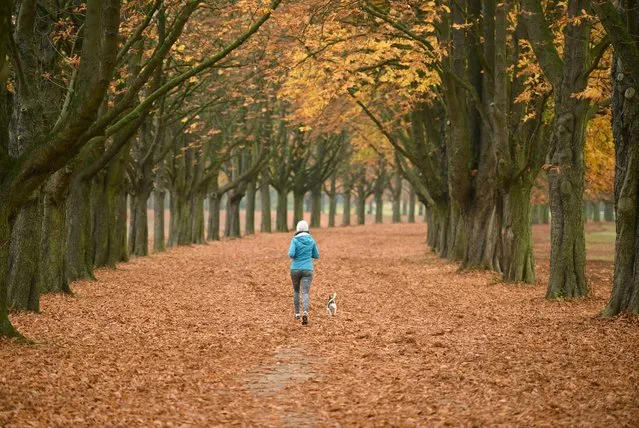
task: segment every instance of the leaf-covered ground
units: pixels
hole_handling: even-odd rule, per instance
[[[323,229],[314,232],[323,258],[316,265],[310,325],[294,322],[286,254],[290,234],[263,235],[174,250],[96,273],[99,281],[74,284],[75,297],[45,296],[41,315],[15,314],[11,319],[36,345],[0,341],[0,426],[209,426],[213,425],[320,426],[570,426],[615,427],[639,425],[639,321],[629,318],[602,320],[597,317],[608,297],[611,263],[593,262],[588,265],[594,296],[573,302],[549,302],[543,298],[545,287],[502,284],[494,273],[456,273],[456,266],[439,260],[424,246],[424,224]],[[326,318],[324,302],[332,290],[338,293],[338,317]],[[540,257],[540,280],[548,263]]]

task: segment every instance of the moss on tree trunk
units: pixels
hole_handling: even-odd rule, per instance
[[[44,206],[41,243],[41,265],[40,269],[42,292],[60,292],[71,294],[71,290],[67,279],[65,246],[66,242],[66,204],[69,174],[62,169],[55,174],[44,187]]]
[[[93,237],[94,253],[94,266],[99,267],[105,266],[115,267],[117,263],[128,260],[126,234],[127,227],[126,222],[127,215],[126,204],[126,194],[124,182],[124,160],[123,156],[113,161],[108,167],[105,175],[98,179],[92,189],[93,219],[94,229]]]
[[[612,293],[603,315],[613,316],[626,311],[639,315],[639,117],[639,84],[636,79],[632,79],[627,75],[632,72],[639,77],[639,70],[625,70],[620,66],[624,62],[616,55],[613,68],[613,133],[615,145],[616,172],[614,182],[614,193],[616,212],[616,225],[615,262]],[[639,10],[627,11],[639,19]],[[634,38],[639,41],[639,33]],[[635,60],[639,61],[639,54]]]
[[[22,337],[13,326],[8,317],[8,289],[9,257],[9,245],[11,232],[11,228],[9,222],[9,213],[6,207],[7,203],[0,203],[0,336],[5,337]]]
[[[503,277],[505,281],[535,284],[535,265],[532,242],[530,197],[531,193],[532,183],[520,178],[510,187],[506,197],[502,229],[503,267]]]
[[[39,312],[40,282],[41,278],[39,270],[41,261],[40,242],[42,223],[42,204],[39,196],[34,196],[26,203],[22,207],[15,220],[11,233],[11,241],[9,251],[9,268],[8,285],[9,309],[14,310],[23,310]]]
[[[75,177],[70,186],[70,191],[66,203],[66,236],[65,240],[66,244],[66,277],[69,282],[86,279],[95,280],[93,272],[94,253],[92,227],[91,194],[91,185],[90,181],[79,179]]]
[[[568,112],[560,115],[556,120],[554,136],[554,152],[552,161],[553,165],[549,172],[549,185],[550,209],[552,214],[551,231],[551,263],[549,283],[546,298],[570,298],[588,295],[588,289],[585,278],[585,248],[583,198],[585,168],[583,158],[585,135],[585,114]]]

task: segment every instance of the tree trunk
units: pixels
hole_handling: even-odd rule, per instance
[[[151,192],[145,189],[137,192],[131,196],[131,207],[130,211],[131,215],[129,233],[129,241],[128,250],[132,255],[139,256],[148,256],[148,225],[147,202]]]
[[[192,224],[189,220],[190,205],[187,199],[176,191],[171,191],[170,216],[169,247],[180,245],[190,245],[192,242]]]
[[[610,222],[615,221],[614,203],[613,205],[613,203],[609,201],[605,201],[604,204],[604,219],[606,222]]]
[[[240,192],[240,194],[231,195],[230,192],[227,196],[227,203],[226,218],[224,236],[230,238],[241,238],[240,227],[240,204],[243,196]]]
[[[40,273],[41,277],[42,292],[60,292],[71,294],[71,290],[67,279],[65,247],[66,202],[68,191],[69,172],[62,170],[54,174],[45,185],[44,192],[44,207],[41,240],[40,246],[42,253]]]
[[[335,227],[335,220],[337,208],[337,201],[336,182],[336,178],[334,173],[331,179],[329,192],[329,202],[328,223],[328,227]]]
[[[154,190],[153,195],[154,217],[153,251],[157,253],[165,251],[165,206],[166,192],[163,190]]]
[[[554,117],[552,138],[549,153],[551,166],[548,173],[550,208],[552,216],[551,235],[550,275],[546,298],[570,298],[587,295],[588,290],[585,278],[585,248],[583,203],[585,166],[584,161],[585,129],[589,115],[589,101],[576,98],[574,94],[583,92],[587,88],[591,52],[588,41],[591,33],[591,21],[582,19],[564,28],[563,47],[561,54],[549,40],[552,36],[540,1],[527,0],[522,3],[525,9],[521,15],[539,64],[553,87],[554,103]],[[591,4],[585,0],[568,0],[566,14],[568,19],[573,19],[581,15],[583,10]]]
[[[11,231],[11,227],[9,221],[9,211],[6,204],[4,200],[0,205],[0,336],[5,337],[22,337],[13,326],[8,317],[8,295],[9,253]]]
[[[453,250],[454,236],[452,226],[450,205],[446,203],[441,203],[426,209],[425,214],[427,225],[427,245],[442,258],[453,259],[451,255]]]
[[[310,214],[311,212],[311,196],[305,193],[303,198],[304,204],[304,212]]]
[[[478,198],[473,201],[473,205],[469,211],[462,214],[465,239],[465,247],[461,265],[461,269],[483,269],[501,272],[500,259],[500,231],[501,213],[491,197],[483,199]]]
[[[204,211],[204,193],[198,192],[191,196],[189,204],[190,219],[191,241],[192,244],[205,244]]]
[[[504,212],[502,235],[503,263],[503,281],[535,284],[535,265],[532,242],[531,217],[531,210],[530,199],[532,183],[528,183],[520,177],[510,188],[506,197],[506,205]]]
[[[267,177],[263,175],[261,182],[260,194],[261,210],[261,218],[260,231],[263,233],[272,233],[271,210],[271,205],[270,188]]]
[[[366,196],[363,189],[358,189],[357,200],[357,225],[365,225],[366,207]]]
[[[117,193],[117,210],[115,222],[115,228],[113,229],[114,237],[114,242],[119,242],[119,251],[113,254],[112,255],[114,261],[113,264],[120,262],[125,262],[129,261],[127,241],[127,218],[128,214],[127,207],[127,193],[125,189]]]
[[[555,124],[553,166],[549,172],[549,183],[550,209],[552,214],[551,231],[551,263],[549,283],[546,298],[570,298],[588,295],[588,290],[585,278],[585,251],[583,197],[585,168],[583,158],[585,131],[585,113],[577,111],[558,114],[566,109],[556,108],[558,116]]]
[[[395,174],[395,184],[393,187],[393,191],[392,214],[392,223],[401,223],[401,211],[402,181],[402,177],[399,171]]]
[[[427,234],[427,245],[435,252],[438,245],[439,229],[440,223],[436,221],[434,209],[431,208],[426,210]]]
[[[596,202],[592,202],[592,215],[593,221],[597,222],[601,222],[600,202],[598,201]]]
[[[351,226],[351,188],[346,188],[343,193],[343,213],[342,226]]]
[[[176,198],[176,193],[173,189],[170,192],[169,217],[169,229],[168,246],[171,247],[176,246],[178,242],[179,233],[178,222],[179,222],[178,215],[178,206]]]
[[[392,206],[392,223],[397,224],[397,223],[401,223],[402,209],[401,203],[401,199],[397,199],[393,201]]]
[[[634,73],[634,76],[639,76],[639,70],[622,70],[623,60],[616,54],[613,63],[613,102],[612,106],[613,120],[613,133],[615,145],[616,172],[614,180],[614,198],[616,210],[616,226],[615,261],[612,292],[609,302],[604,312],[604,316],[613,316],[626,311],[639,315],[639,212],[638,208],[639,198],[639,90],[636,80],[624,73]],[[630,15],[629,20],[639,17],[637,9],[625,11]],[[635,40],[639,40],[639,34],[633,34]]]
[[[255,180],[250,180],[247,186],[246,199],[245,222],[245,234],[250,235],[255,234],[255,217],[256,195],[256,184]]]
[[[402,199],[401,213],[402,216],[407,216],[408,214],[408,202],[406,199]]]
[[[293,222],[294,228],[298,222],[304,219],[304,198],[305,194],[293,191],[294,202],[294,217]]]
[[[375,194],[375,224],[379,224],[383,223],[383,191],[376,191]]]
[[[209,193],[209,212],[207,240],[220,241],[220,197],[216,191]]]
[[[127,261],[126,228],[126,195],[124,183],[124,163],[122,159],[116,159],[108,167],[105,175],[97,180],[92,190],[92,200],[94,220],[93,224],[94,266],[99,267],[106,266],[114,268],[118,262]]]
[[[66,205],[66,239],[66,277],[69,282],[86,279],[94,280],[93,268],[94,260],[93,229],[92,224],[93,220],[91,194],[91,182],[74,177],[70,187]]]
[[[418,216],[420,216],[420,217],[424,215],[424,208],[425,208],[423,203],[419,203],[418,212]]]
[[[408,217],[407,219],[408,223],[415,223],[415,209],[416,197],[416,193],[413,187],[411,185],[409,196],[409,202]]]
[[[279,232],[288,232],[288,191],[285,189],[277,189],[277,201],[276,224],[276,230]]]
[[[310,228],[321,228],[322,194],[321,183],[320,186],[317,186],[311,189],[311,207]]]
[[[39,271],[41,259],[40,247],[41,243],[42,215],[42,204],[39,196],[35,195],[26,203],[22,207],[15,220],[11,233],[8,285],[9,309],[14,310],[25,310],[39,312],[40,282],[41,277]]]
[[[130,213],[128,228],[128,244],[127,248],[129,253],[133,254],[133,248],[135,244],[135,239],[137,234],[136,223],[136,219],[138,214],[139,208],[138,209],[139,201],[136,194],[130,194],[128,198],[128,213]]]
[[[550,210],[548,205],[546,204],[542,204],[541,206],[540,204],[541,218],[541,223],[544,224],[549,224],[550,222]]]

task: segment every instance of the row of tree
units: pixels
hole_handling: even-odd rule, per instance
[[[271,77],[281,70],[273,59],[269,39],[276,36],[279,44],[289,40],[280,22],[265,26],[280,2],[274,0],[266,9],[261,1],[221,2],[214,9],[199,1],[76,1],[27,0],[3,3],[2,51],[0,108],[0,335],[18,335],[7,318],[9,309],[38,311],[41,292],[71,292],[70,281],[93,278],[94,267],[110,266],[150,252],[147,203],[154,194],[153,251],[163,251],[165,246],[186,245],[220,238],[220,202],[225,195],[227,215],[223,234],[232,238],[240,235],[240,202],[246,199],[246,233],[253,233],[256,195],[260,191],[263,232],[271,232],[270,187],[277,191],[276,231],[289,231],[287,199],[292,192],[295,221],[302,219],[304,195],[311,194],[311,225],[319,225],[322,192],[329,196],[329,223],[334,226],[338,193],[344,200],[343,225],[350,224],[351,200],[356,198],[357,223],[364,224],[366,199],[373,194],[377,202],[377,220],[381,222],[383,193],[390,187],[393,192],[393,214],[398,222],[402,178],[380,154],[360,155],[351,143],[352,133],[338,130],[317,134],[286,116],[291,104],[277,94],[281,80]],[[169,202],[168,238],[165,234],[165,200]],[[209,215],[206,219],[204,207],[208,199]]]
[[[197,215],[211,182],[225,169],[228,178],[221,190],[238,189],[264,165],[269,150],[247,137],[259,131],[247,128],[255,123],[244,119],[255,107],[239,104],[240,96],[227,95],[223,80],[239,86],[240,73],[227,79],[222,76],[225,69],[238,67],[238,48],[246,46],[253,56],[260,53],[249,41],[281,3],[277,0],[267,5],[259,1],[221,2],[213,8],[201,1],[25,0],[2,2],[0,33],[0,66],[2,81],[0,97],[0,320],[0,336],[19,336],[8,319],[8,307],[38,310],[40,291],[69,291],[69,281],[92,277],[94,266],[113,266],[130,254],[141,255],[148,253],[146,206],[150,191],[172,191],[170,244],[193,242],[202,238],[203,219]],[[196,151],[202,140],[200,117],[208,116],[210,144]],[[127,238],[127,194],[131,200],[130,231]],[[208,96],[201,102],[194,102],[196,92]],[[228,142],[230,132],[245,133]]]
[[[24,0],[2,3],[0,27],[0,289],[0,335],[18,335],[8,319],[8,308],[38,310],[40,292],[70,292],[69,282],[93,277],[93,269],[149,254],[147,203],[154,193],[154,251],[220,238],[221,197],[226,196],[225,236],[240,236],[240,201],[246,200],[246,233],[252,233],[258,192],[262,213],[261,231],[287,231],[288,194],[293,194],[294,221],[302,218],[304,196],[311,195],[311,227],[319,226],[322,192],[329,197],[329,225],[335,224],[337,194],[344,198],[343,224],[350,224],[351,202],[356,204],[357,222],[363,224],[367,198],[376,201],[376,219],[381,222],[383,193],[391,192],[394,221],[398,221],[403,180],[409,182],[417,199],[428,207],[428,243],[444,257],[461,261],[463,268],[497,269],[510,281],[534,282],[530,202],[538,176],[547,177],[552,215],[552,266],[548,296],[572,297],[586,293],[583,227],[584,173],[595,178],[586,183],[590,200],[607,199],[599,184],[607,169],[605,150],[584,150],[586,137],[604,147],[607,137],[589,138],[602,126],[587,126],[612,111],[616,126],[617,154],[618,172],[634,174],[632,150],[636,77],[631,73],[634,50],[623,48],[629,59],[611,59],[608,47],[637,37],[628,10],[600,1],[572,0],[542,7],[540,1],[434,1],[415,3],[400,1],[332,1],[322,5],[310,0],[280,5],[280,1],[245,0],[216,2],[164,0]],[[619,248],[629,248],[633,208],[632,176],[617,173],[614,197],[620,228]],[[637,303],[630,258],[618,256],[614,298],[607,313],[614,314]],[[615,74],[610,104],[603,81],[610,63]],[[270,225],[270,187],[277,193],[275,226]],[[165,236],[164,202],[169,194],[169,235]]]
[[[637,51],[639,6],[636,1],[578,0],[556,1],[526,0],[471,0],[412,2],[388,0],[361,1],[356,9],[344,3],[331,9],[307,31],[302,47],[291,53],[290,60],[299,69],[286,84],[286,93],[296,101],[297,110],[304,119],[323,116],[329,107],[344,105],[343,99],[349,96],[399,154],[399,164],[421,199],[430,207],[428,242],[443,257],[461,262],[461,269],[486,269],[502,272],[504,281],[535,283],[534,260],[531,237],[531,191],[541,171],[547,174],[549,204],[551,213],[551,265],[547,298],[571,298],[589,294],[585,273],[584,199],[608,199],[592,197],[614,172],[614,204],[617,215],[617,242],[613,294],[605,313],[611,316],[626,310],[639,311],[639,288],[635,271],[638,231],[634,148],[637,144]],[[616,169],[601,149],[603,145],[611,145],[614,136]],[[590,169],[590,181],[584,178]]]

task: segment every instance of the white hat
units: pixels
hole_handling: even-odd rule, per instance
[[[298,232],[308,232],[309,228],[308,223],[304,220],[302,220],[297,223],[296,230]]]

